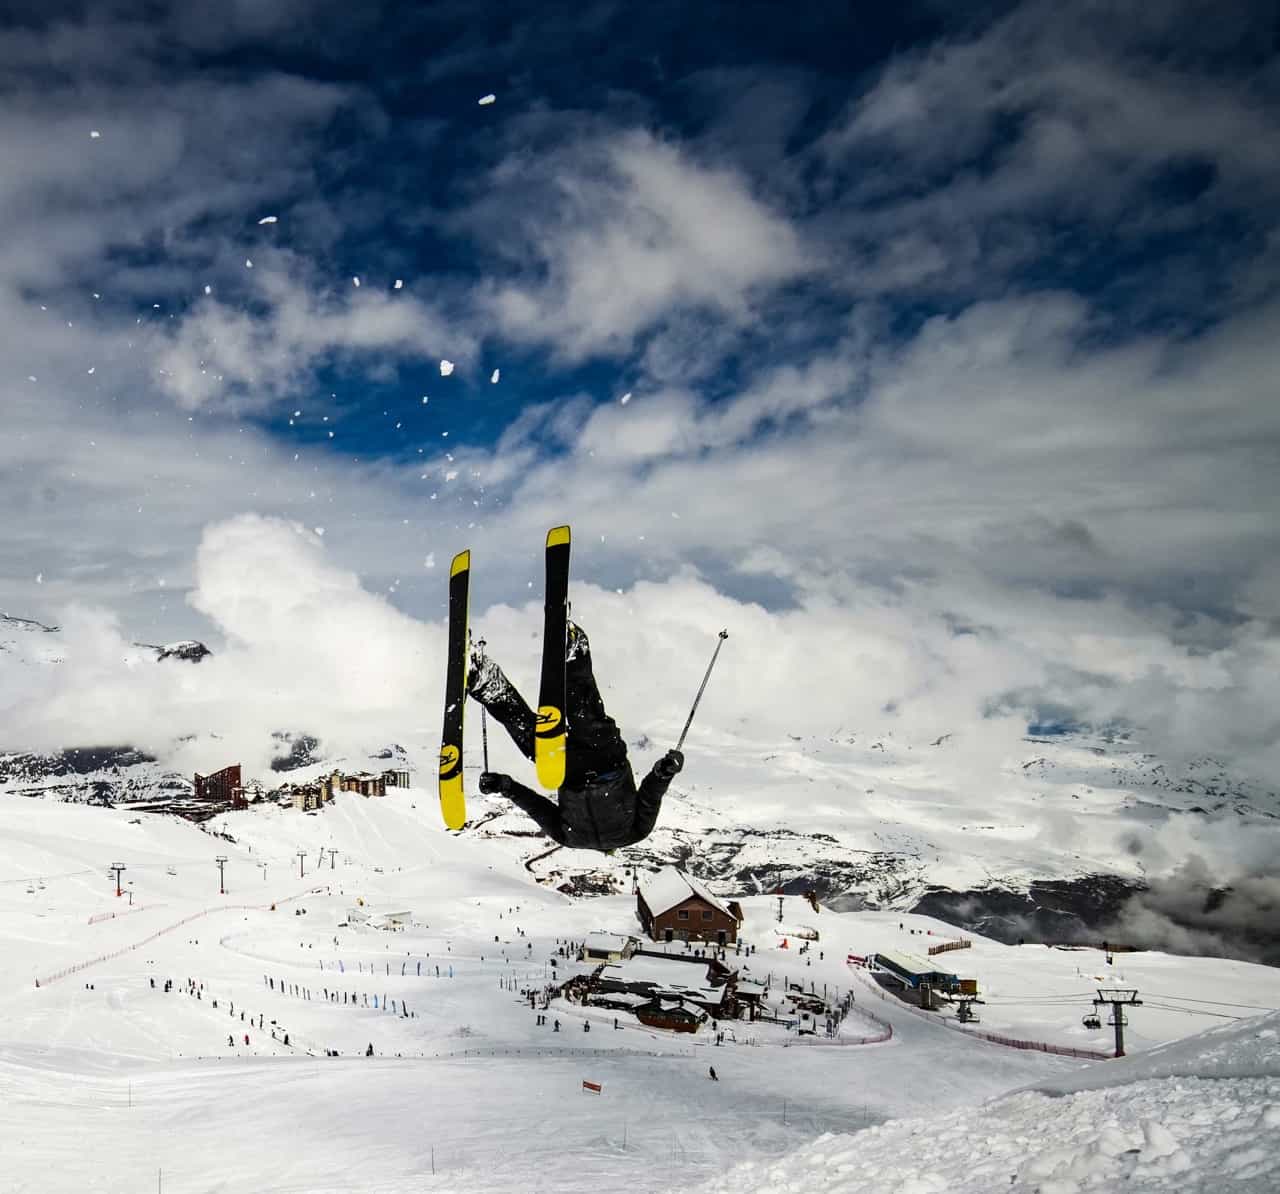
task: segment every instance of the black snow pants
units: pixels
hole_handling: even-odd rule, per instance
[[[592,785],[597,776],[607,776],[626,766],[627,749],[615,721],[607,715],[593,672],[589,641],[583,631],[570,622],[566,680],[567,751],[564,787],[580,791]],[[484,698],[472,693],[492,716],[503,725],[522,754],[533,762],[536,715],[504,674],[500,683],[489,686]],[[544,797],[512,791],[508,797],[552,837],[560,838],[560,814],[556,805]]]

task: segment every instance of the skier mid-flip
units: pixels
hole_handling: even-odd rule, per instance
[[[565,718],[568,728],[564,776],[556,802],[503,774],[485,771],[478,782],[482,793],[501,793],[529,815],[548,836],[568,847],[607,851],[643,840],[654,828],[664,796],[674,776],[683,768],[683,756],[679,750],[668,750],[637,787],[619,728],[606,712],[593,673],[589,643],[582,629],[570,621],[567,626],[565,661]],[[466,691],[503,725],[524,756],[535,761],[536,715],[495,662],[477,646],[473,648]]]
[[[493,661],[483,653],[483,642],[475,643],[468,668],[470,550],[457,553],[450,565],[447,667],[439,778],[441,809],[446,826],[456,832],[467,824],[462,758],[465,697],[469,693],[505,727],[522,753],[534,762],[542,788],[559,792],[557,801],[525,787],[508,776],[488,771],[487,742],[480,791],[505,794],[559,844],[607,852],[643,840],[654,828],[666,790],[683,765],[682,745],[728,630],[723,630],[676,746],[665,754],[637,787],[628,759],[626,746],[615,723],[605,711],[593,673],[589,643],[582,629],[568,620],[570,527],[551,527],[546,536],[546,578],[542,664],[536,714]]]

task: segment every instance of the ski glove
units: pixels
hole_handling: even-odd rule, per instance
[[[482,794],[492,794],[497,793],[508,794],[511,783],[510,777],[500,773],[486,772],[482,773],[479,779],[479,789]]]
[[[683,769],[683,755],[680,751],[673,749],[668,751],[656,765],[654,769],[659,776],[669,781]]]

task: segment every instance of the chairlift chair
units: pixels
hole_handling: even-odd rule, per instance
[[[1084,1015],[1082,1022],[1085,1028],[1091,1030],[1100,1030],[1102,1026],[1102,1022],[1100,1017],[1095,1011]]]

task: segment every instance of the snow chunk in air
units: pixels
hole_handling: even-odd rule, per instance
[[[447,359],[441,359],[439,366],[441,375],[446,377],[451,375],[454,370],[454,363]]]
[[[496,95],[491,93],[481,97],[478,101],[479,106],[485,106],[493,104],[496,100]]]

